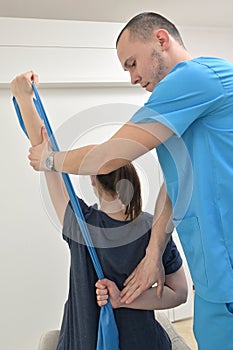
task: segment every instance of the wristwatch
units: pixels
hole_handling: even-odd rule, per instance
[[[56,171],[56,169],[54,167],[54,158],[55,152],[51,152],[47,158],[46,157],[45,164],[48,170],[52,171]]]

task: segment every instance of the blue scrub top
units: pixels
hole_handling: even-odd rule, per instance
[[[202,57],[177,64],[161,82],[156,86],[147,103],[131,117],[131,122],[140,123],[160,122],[170,128],[175,134],[157,148],[157,153],[164,175],[167,190],[173,206],[173,220],[180,238],[187,260],[195,287],[196,293],[206,300],[214,302],[228,302],[233,301],[233,211],[232,207],[233,197],[233,65],[223,59],[207,57]]]

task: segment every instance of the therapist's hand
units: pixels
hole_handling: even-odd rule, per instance
[[[161,298],[163,291],[165,280],[165,275],[164,268],[162,262],[162,256],[157,258],[150,254],[146,254],[145,256],[138,265],[128,278],[125,280],[124,284],[125,288],[121,292],[120,297],[121,295],[121,303],[124,303],[128,304],[134,301],[143,292],[151,287],[156,283],[157,285],[157,297]]]
[[[38,86],[39,85],[38,76],[35,72],[31,71],[27,72],[17,76],[15,79],[13,79],[10,85],[11,90],[13,95],[16,99],[20,99],[19,100],[23,98],[28,97],[32,98],[33,94],[32,86],[31,86],[33,81],[36,86]]]
[[[48,169],[45,164],[46,159],[52,151],[47,133],[44,125],[41,130],[42,134],[42,143],[39,144],[30,148],[29,151],[29,155],[28,157],[30,161],[30,165],[32,166],[34,170],[39,171],[48,171]]]

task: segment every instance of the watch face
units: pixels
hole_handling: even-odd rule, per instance
[[[51,155],[47,157],[46,162],[46,167],[51,170],[53,167],[53,158]]]

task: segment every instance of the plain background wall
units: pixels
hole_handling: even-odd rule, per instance
[[[32,68],[39,73],[42,82],[40,92],[51,122],[58,135],[60,144],[64,147],[96,142],[108,137],[122,122],[126,121],[137,105],[142,105],[149,95],[138,88],[131,88],[128,82],[129,78],[121,69],[115,53],[115,39],[123,24],[115,23],[96,23],[32,20],[6,19],[0,18],[0,31],[9,34],[0,37],[0,100],[2,129],[1,138],[1,231],[0,260],[1,293],[0,304],[0,347],[5,350],[36,350],[41,333],[50,329],[59,328],[64,304],[67,294],[69,261],[67,248],[60,235],[60,229],[47,197],[42,175],[34,172],[28,165],[27,156],[29,143],[20,130],[11,101],[11,94],[9,90],[9,82],[16,74]],[[233,54],[231,49],[232,31],[226,28],[219,29],[211,28],[189,28],[180,26],[187,47],[194,56],[205,55],[223,56],[233,62]],[[152,211],[161,179],[160,171],[156,164],[151,168],[153,152],[136,163],[143,181],[144,203],[145,209]],[[94,198],[88,188],[87,179],[82,176],[79,181],[82,188],[82,195],[91,202]],[[67,134],[72,134],[71,141]],[[79,137],[75,138],[76,130]]]

